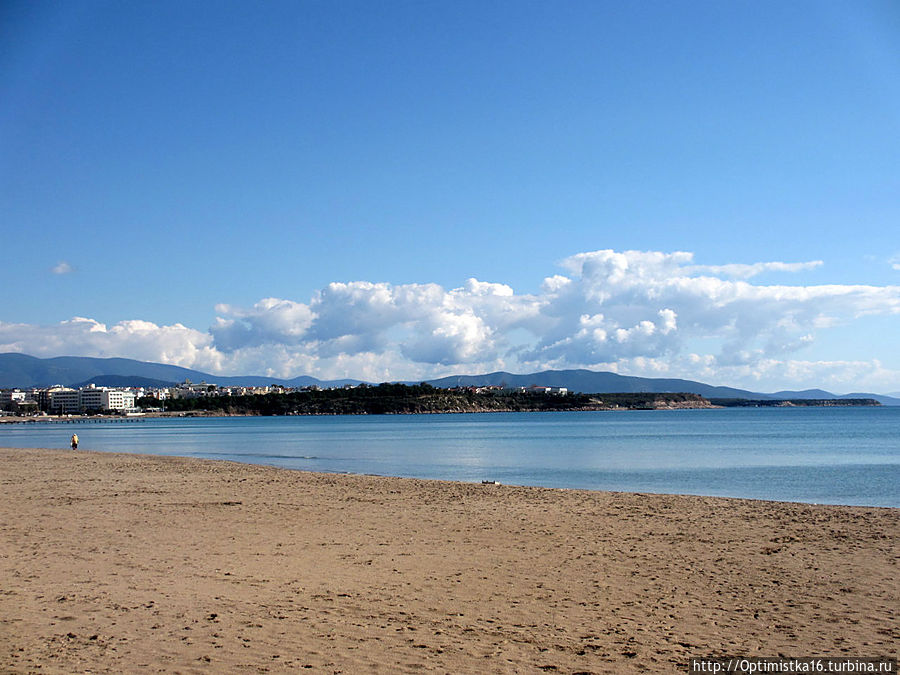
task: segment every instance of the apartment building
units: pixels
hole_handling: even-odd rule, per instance
[[[117,411],[126,411],[134,408],[135,398],[132,392],[90,385],[79,390],[62,387],[51,388],[48,392],[49,412],[64,414],[78,412]]]
[[[81,412],[81,391],[72,388],[57,386],[59,387],[51,387],[47,392],[47,402],[49,411],[53,413],[64,414]]]

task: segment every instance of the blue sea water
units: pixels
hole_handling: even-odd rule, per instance
[[[312,471],[358,473],[464,481],[494,480],[507,484],[584,489],[689,494],[851,505],[900,507],[900,407],[796,408],[360,416],[147,419],[135,424],[86,423],[75,425],[46,424],[0,425],[0,447],[67,447],[70,434],[77,430],[83,449],[221,459]]]

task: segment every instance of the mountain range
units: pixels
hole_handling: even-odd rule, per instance
[[[272,384],[294,387],[312,386],[340,386],[346,384],[359,384],[359,380],[348,379],[324,381],[308,376],[285,379],[263,376],[220,376],[172,365],[146,362],[122,358],[60,357],[43,359],[19,353],[2,353],[0,357],[0,388],[48,387],[57,384],[73,387],[82,386],[92,383],[101,386],[128,386],[165,387],[188,380],[197,383],[204,381],[226,386],[264,386]]]
[[[101,386],[126,386],[165,387],[186,380],[214,383],[225,386],[261,386],[277,384],[289,387],[319,386],[327,387],[362,383],[355,379],[321,380],[307,375],[286,379],[263,376],[220,376],[172,365],[153,363],[121,358],[59,357],[44,359],[17,353],[0,353],[0,388],[48,387],[57,384],[77,387],[91,383]],[[513,387],[534,385],[564,387],[574,392],[593,393],[670,393],[674,392],[695,393],[707,398],[790,399],[873,398],[885,405],[900,405],[900,398],[878,394],[857,392],[839,395],[819,389],[762,393],[736,388],[710,385],[692,380],[625,376],[607,371],[575,370],[550,370],[528,374],[514,374],[500,371],[486,374],[453,376],[429,380],[429,384],[438,387],[502,385]]]

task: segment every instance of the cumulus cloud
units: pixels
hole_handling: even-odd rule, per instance
[[[64,275],[72,273],[74,270],[73,266],[69,263],[65,261],[61,261],[51,269],[52,273],[56,275]]]
[[[503,331],[517,325],[524,325],[538,314],[537,301],[527,296],[516,296],[510,286],[469,279],[463,287],[449,291],[435,284],[394,285],[368,282],[332,283],[318,292],[307,304],[272,298],[266,299],[247,309],[224,305],[217,305],[218,316],[210,331],[217,348],[226,352],[261,346],[292,346],[296,352],[322,359],[361,354],[394,354],[417,363],[437,365],[452,365],[491,361],[499,357],[506,345]]]
[[[631,374],[687,377],[734,383],[773,382],[778,374],[803,379],[818,371],[826,382],[860,371],[875,379],[891,373],[880,366],[798,359],[796,355],[814,345],[817,333],[868,315],[900,314],[900,287],[852,285],[761,285],[749,281],[760,273],[799,273],[820,267],[823,261],[698,265],[691,252],[622,251],[603,250],[576,254],[560,262],[563,274],[547,275],[536,294],[520,294],[507,284],[471,279],[451,290],[436,284],[395,285],[368,281],[330,283],[305,301],[266,297],[249,308],[217,304],[215,322],[206,333],[177,324],[166,327],[140,321],[124,321],[109,328],[89,319],[73,319],[50,328],[0,323],[0,350],[48,354],[121,355],[231,373],[263,373],[275,376],[310,374],[325,378],[350,376],[373,380],[422,378],[467,371],[585,367]]]
[[[212,336],[208,333],[192,329],[176,323],[170,326],[160,326],[150,322],[138,320],[122,321],[111,327],[89,318],[76,317],[50,326],[41,326],[0,322],[0,352],[22,352],[41,357],[68,355],[103,357],[125,357],[189,367],[198,367],[218,370],[223,362],[220,353],[212,345]]]
[[[243,309],[225,304],[216,305],[216,312],[225,316],[218,317],[210,332],[218,348],[227,351],[266,344],[296,345],[302,342],[313,320],[313,315],[308,306],[304,304],[275,298],[265,298],[249,309]]]

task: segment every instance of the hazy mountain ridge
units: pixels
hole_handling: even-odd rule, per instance
[[[865,392],[854,392],[838,395],[832,393],[821,389],[810,389],[799,391],[782,391],[768,394],[768,397],[774,399],[834,399],[839,398],[848,399],[874,399],[885,405],[900,405],[900,399],[892,395],[888,395]]]
[[[260,386],[278,384],[289,387],[318,386],[323,387],[359,384],[360,380],[347,379],[324,381],[307,375],[288,379],[263,376],[220,376],[172,365],[153,363],[121,358],[59,357],[44,359],[17,353],[0,354],[0,388],[46,387],[56,384],[79,386],[92,383],[102,386],[165,386],[188,379],[194,382],[204,381],[226,386]],[[500,371],[486,374],[452,376],[428,380],[429,384],[439,387],[503,385],[514,387],[535,385],[565,387],[576,393],[693,393],[709,398],[794,399],[874,398],[884,405],[900,405],[900,398],[870,393],[854,393],[839,395],[819,389],[796,391],[782,391],[769,394],[675,378],[644,378],[583,369],[543,371],[529,374],[516,374]]]
[[[70,385],[74,388],[80,388],[92,385],[99,387],[110,387],[114,388],[125,387],[140,387],[157,389],[168,388],[176,384],[173,382],[140,376],[126,375],[101,375],[103,376],[93,377],[83,382]]]
[[[677,392],[696,393],[706,397],[730,398],[759,398],[760,394],[736,388],[715,386],[689,380],[625,376],[610,372],[579,369],[575,370],[553,370],[521,375],[512,374],[504,371],[481,375],[452,376],[427,381],[432,385],[440,387],[463,386],[507,385],[512,387],[536,385],[565,387],[572,391],[587,393],[608,393],[612,392],[631,393],[672,393]]]
[[[169,386],[187,379],[195,383],[203,381],[229,386],[264,386],[272,384],[294,387],[311,386],[336,386],[359,383],[359,380],[343,380],[325,381],[309,376],[301,376],[290,379],[262,376],[220,376],[172,365],[147,362],[121,358],[59,357],[44,359],[16,353],[0,354],[0,388],[24,387],[47,387],[56,384],[75,386],[93,383],[108,386],[148,386],[140,381],[148,379],[164,384],[150,386]],[[131,377],[136,384],[130,385]]]

